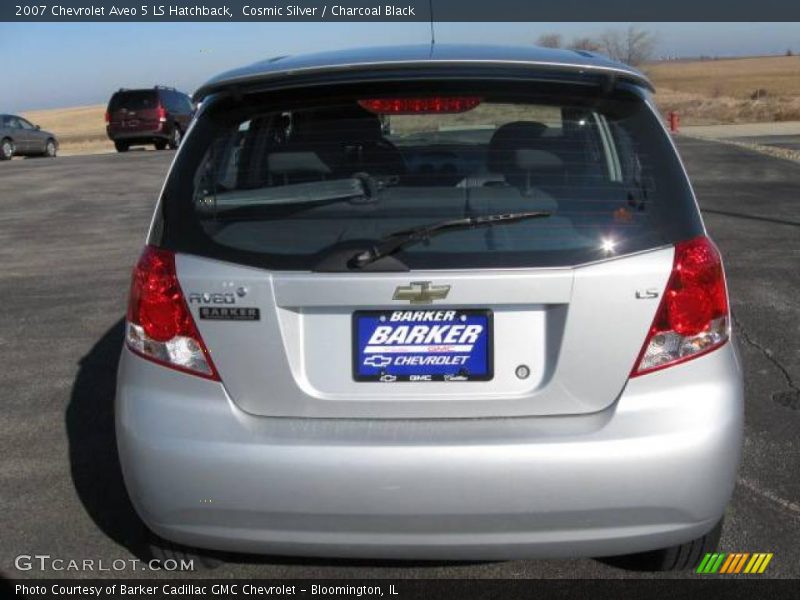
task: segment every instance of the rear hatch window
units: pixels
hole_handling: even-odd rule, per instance
[[[253,96],[245,99],[211,98],[179,158],[167,187],[160,242],[181,251],[277,270],[353,270],[352,257],[404,232],[453,220],[533,212],[544,213],[540,218],[510,220],[484,226],[446,228],[392,249],[391,260],[378,260],[369,267],[378,270],[570,266],[663,246],[703,231],[686,178],[662,126],[637,92],[622,90],[608,93],[571,86],[484,86],[466,83],[443,90],[419,85],[378,93],[375,89]]]
[[[122,109],[129,111],[137,111],[157,108],[158,104],[158,96],[156,92],[152,90],[141,90],[139,91],[128,91],[115,93],[112,97],[109,104],[109,112],[113,113]]]

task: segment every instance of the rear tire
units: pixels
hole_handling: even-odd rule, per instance
[[[44,156],[52,158],[55,158],[57,154],[57,148],[54,139],[48,139],[46,143],[45,148]]]
[[[647,552],[605,558],[603,561],[610,565],[629,570],[640,571],[682,571],[696,568],[705,554],[715,552],[718,546],[722,530],[723,520],[720,520],[709,533],[687,543]]]
[[[129,144],[125,142],[123,142],[115,141],[114,144],[117,151],[118,152],[127,152],[129,149]]]
[[[160,537],[151,532],[148,546],[150,557],[159,561],[163,564],[166,561],[175,561],[179,567],[191,560],[195,571],[212,570],[223,564],[222,560],[213,556],[209,555],[198,549],[175,543]]]
[[[179,147],[182,140],[182,133],[179,126],[175,125],[173,128],[168,144],[171,149],[176,149]]]
[[[167,146],[167,142],[165,141],[156,141],[154,145],[156,150],[165,150]]]
[[[12,140],[8,138],[4,138],[0,143],[0,160],[9,160],[13,157],[15,149],[14,145]]]

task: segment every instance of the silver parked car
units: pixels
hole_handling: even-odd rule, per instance
[[[267,61],[213,78],[195,94],[203,104],[171,168],[133,278],[116,400],[117,435],[125,481],[136,509],[157,538],[159,552],[227,551],[341,557],[459,559],[631,555],[644,569],[688,569],[717,545],[742,446],[743,389],[720,253],[706,234],[687,175],[650,99],[651,85],[641,73],[587,52],[437,45],[342,52]]]
[[[54,134],[40,129],[38,125],[32,124],[24,118],[14,115],[0,114],[0,160],[9,160],[15,156],[44,156],[55,157],[58,150],[58,140]]]

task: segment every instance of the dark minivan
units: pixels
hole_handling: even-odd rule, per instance
[[[113,141],[118,152],[126,152],[131,146],[153,144],[159,151],[169,146],[172,150],[178,147],[194,113],[194,106],[189,96],[170,87],[156,86],[149,89],[121,89],[114,93],[110,99],[105,117],[108,137]]]

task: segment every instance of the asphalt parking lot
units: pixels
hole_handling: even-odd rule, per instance
[[[14,559],[19,554],[45,554],[66,559],[128,559],[141,555],[142,529],[125,493],[116,457],[112,404],[130,269],[140,250],[153,206],[173,153],[152,151],[64,158],[20,160],[0,164],[0,391],[0,498],[1,514],[0,575],[7,577],[89,576],[93,573],[15,570]],[[700,200],[708,228],[723,251],[729,280],[736,333],[746,371],[746,440],[743,463],[721,543],[722,551],[775,552],[765,576],[800,578],[800,343],[800,165],[729,145],[682,139],[680,147]],[[216,577],[499,577],[504,578],[641,576],[595,560],[527,560],[474,564],[385,563],[240,556],[212,573]],[[113,575],[159,576],[127,568]]]

